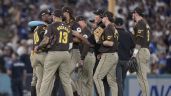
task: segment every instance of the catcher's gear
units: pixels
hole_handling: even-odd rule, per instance
[[[138,68],[137,61],[135,57],[133,57],[129,60],[128,65],[128,69],[130,73],[137,72]]]

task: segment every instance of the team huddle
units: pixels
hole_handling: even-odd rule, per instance
[[[127,71],[136,72],[137,76],[142,92],[142,96],[149,96],[148,87],[147,73],[148,71],[147,67],[147,63],[150,57],[150,53],[148,48],[150,40],[150,29],[143,17],[143,12],[140,8],[136,8],[132,13],[132,17],[135,23],[134,30],[133,34],[126,32],[123,26],[124,21],[120,18],[115,18],[111,12],[101,9],[94,11],[95,17],[91,22],[91,26],[89,28],[87,19],[83,16],[73,17],[73,10],[69,7],[63,7],[62,10],[57,9],[52,12],[48,9],[43,10],[39,13],[39,17],[40,21],[47,23],[43,25],[38,25],[34,30],[33,47],[32,52],[30,58],[32,65],[33,71],[33,75],[31,85],[32,86],[31,93],[32,96],[56,96],[56,92],[54,92],[54,89],[59,89],[63,88],[64,92],[63,96],[93,96],[94,88],[94,84],[98,92],[96,92],[97,96],[106,96],[103,80],[105,78],[107,78],[108,85],[110,89],[111,96],[123,96],[124,85],[124,81],[126,76]],[[62,87],[57,85],[60,81]],[[134,59],[134,63],[130,62]]]

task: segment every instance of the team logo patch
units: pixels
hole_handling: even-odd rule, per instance
[[[77,28],[77,30],[76,28],[77,32],[81,33],[79,32],[81,32],[81,28]]]

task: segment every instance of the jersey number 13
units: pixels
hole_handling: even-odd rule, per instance
[[[59,36],[59,43],[63,43],[64,44],[68,43],[68,34],[69,33],[65,32],[60,31]]]

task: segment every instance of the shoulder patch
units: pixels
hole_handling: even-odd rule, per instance
[[[75,30],[80,33],[81,31],[81,27],[80,29],[79,27]]]

